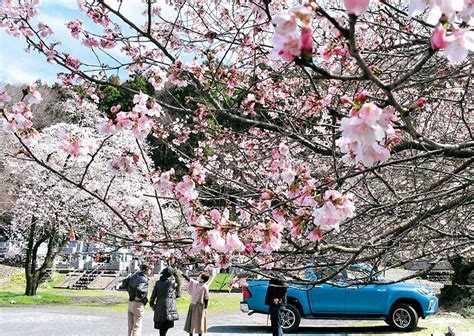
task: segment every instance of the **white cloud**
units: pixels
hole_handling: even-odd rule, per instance
[[[61,7],[65,9],[72,10],[78,10],[77,0],[43,0],[42,2],[42,6],[50,6]]]
[[[47,63],[44,56],[33,51],[28,55],[24,50],[26,44],[23,39],[13,38],[0,28],[0,38],[2,47],[0,51],[0,81],[17,84],[30,82],[40,79],[49,83],[57,82],[56,73],[65,70],[60,66]],[[82,61],[95,64],[96,60],[90,49],[84,48],[79,40],[72,38],[69,31],[64,24],[76,17],[83,20],[88,29],[92,28],[94,32],[101,33],[102,27],[93,24],[84,14],[79,11],[76,0],[43,0],[40,9],[40,13],[33,23],[43,22],[49,25],[55,33],[46,40],[50,42],[62,41],[62,45],[57,47],[57,50],[69,53]],[[144,24],[147,18],[141,13],[148,7],[140,0],[123,0],[120,10],[127,18],[140,26]],[[156,2],[162,7],[162,15],[168,20],[173,21],[177,12],[163,1]],[[112,56],[122,61],[129,60],[116,48],[108,51]],[[118,8],[119,0],[106,0],[113,8]],[[112,65],[116,63],[104,55],[104,61]],[[124,32],[129,32],[128,28],[123,25]]]

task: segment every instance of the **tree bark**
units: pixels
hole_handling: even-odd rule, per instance
[[[32,219],[29,236],[28,237],[28,243],[26,252],[25,269],[26,287],[25,291],[25,295],[30,296],[36,295],[37,284],[36,284],[34,279],[33,260],[33,252],[34,240],[36,225],[36,220],[33,215]]]
[[[68,239],[62,240],[55,252],[55,244],[54,244],[56,237],[56,230],[46,233],[35,242],[35,236],[36,222],[34,218],[33,218],[28,239],[28,246],[26,254],[25,271],[26,282],[25,295],[28,296],[33,296],[37,294],[37,289],[47,274],[48,267],[51,267],[55,257],[61,251]],[[41,266],[37,268],[38,254],[37,256],[38,248],[48,239],[47,252],[41,265]]]

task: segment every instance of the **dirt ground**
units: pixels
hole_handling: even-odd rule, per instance
[[[9,282],[11,276],[22,271],[23,271],[23,269],[18,267],[13,267],[0,264],[0,287]]]

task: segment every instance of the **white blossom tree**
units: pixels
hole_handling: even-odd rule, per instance
[[[7,228],[11,238],[23,242],[26,252],[25,272],[26,276],[26,295],[35,295],[39,283],[56,256],[70,239],[94,240],[98,245],[109,245],[114,237],[120,237],[124,231],[122,220],[126,220],[136,235],[137,240],[148,236],[154,231],[162,231],[158,221],[165,220],[171,225],[177,215],[176,210],[164,201],[159,202],[145,195],[154,193],[148,181],[145,160],[150,164],[146,145],[138,145],[131,134],[119,134],[113,142],[109,137],[104,138],[92,127],[101,117],[94,104],[85,104],[79,107],[74,101],[67,101],[62,105],[66,109],[80,109],[82,118],[77,124],[58,123],[44,129],[38,142],[31,147],[36,157],[52,167],[68,181],[49,170],[37,165],[27,153],[23,152],[12,153],[5,165],[13,187],[10,192],[16,198],[12,210],[12,224]],[[40,260],[37,252],[42,243],[47,243],[47,254]],[[100,143],[101,151],[91,145]],[[154,218],[160,213],[160,218]]]

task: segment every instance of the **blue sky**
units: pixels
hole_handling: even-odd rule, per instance
[[[37,79],[50,83],[57,82],[56,73],[64,70],[60,66],[47,63],[45,57],[35,51],[28,53],[24,52],[26,44],[23,38],[15,38],[5,33],[4,29],[0,29],[0,83],[20,84],[33,82]],[[34,21],[36,24],[40,21],[49,25],[56,34],[48,38],[48,42],[62,41],[62,46],[58,47],[58,50],[67,52],[83,61],[91,60],[93,56],[89,50],[81,45],[81,41],[72,38],[68,29],[66,28],[65,23],[75,18],[83,19],[85,27],[94,27],[94,24],[78,9],[76,0],[43,0],[40,7],[40,13]],[[122,10],[132,19],[136,22],[141,22],[145,19],[139,14],[144,8],[141,0],[124,0],[122,6]],[[120,57],[118,50],[112,50],[113,55]],[[110,3],[117,3],[117,0],[109,0]]]

